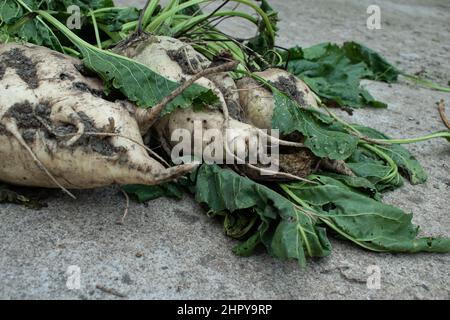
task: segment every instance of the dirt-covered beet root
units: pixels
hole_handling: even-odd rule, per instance
[[[117,53],[124,55],[145,65],[157,73],[173,81],[180,82],[192,75],[209,66],[210,62],[202,55],[196,51],[189,45],[177,39],[165,36],[159,36],[147,35],[147,37],[143,37],[138,41],[116,48]]]
[[[148,35],[148,36],[126,46],[116,48],[117,53],[124,55],[145,65],[155,72],[173,81],[180,82],[185,81],[200,71],[210,67],[211,63],[208,59],[194,49],[192,46],[177,39],[165,36],[156,36]],[[223,102],[227,103],[231,117],[240,120],[243,114],[239,104],[239,97],[235,83],[231,76],[225,72],[214,74],[195,81],[197,84],[213,90]]]
[[[222,155],[221,159],[225,159],[226,153],[223,131],[225,119],[221,111],[212,109],[195,112],[191,107],[187,109],[179,109],[168,115],[163,117],[155,126],[155,130],[159,136],[160,140],[167,152],[171,152],[172,148],[179,144],[177,137],[177,130],[184,130],[189,133],[189,137],[191,137],[189,155],[194,155],[200,159],[205,157],[205,150],[211,150],[216,149],[216,152],[220,151]],[[238,147],[253,139],[258,139],[258,130],[254,127],[248,124],[232,119],[229,119],[229,126],[230,130],[227,131],[227,145],[229,150],[234,153]],[[203,160],[210,160],[218,155],[213,153],[210,158]],[[202,146],[196,149],[195,146]],[[248,152],[248,145],[246,149]]]
[[[200,79],[196,83],[213,90],[219,98],[221,107],[212,109],[207,106],[202,111],[195,111],[191,108],[177,110],[163,117],[155,124],[154,128],[162,145],[168,154],[175,152],[174,156],[179,155],[178,150],[172,150],[181,146],[175,135],[181,129],[186,131],[191,138],[188,147],[183,149],[183,155],[193,155],[198,158],[208,161],[219,161],[228,157],[230,153],[237,155],[239,148],[244,148],[245,154],[242,158],[246,157],[251,150],[248,145],[249,141],[259,141],[268,137],[260,134],[260,130],[251,124],[246,123],[244,112],[239,101],[239,91],[232,77],[227,73],[218,73]],[[210,67],[210,62],[188,44],[184,43],[179,40],[162,36],[150,36],[147,38],[118,50],[118,52],[140,62],[161,75],[174,81],[181,81],[189,79],[194,73],[194,68],[198,72],[200,68],[204,69]],[[250,176],[261,176],[258,169],[246,167],[243,171]],[[226,124],[226,118],[223,111],[226,107],[229,117],[227,136],[225,142],[223,130]],[[298,170],[290,170],[297,174],[304,167],[306,171],[300,175],[305,177],[311,168],[304,166],[296,166]],[[275,143],[279,141],[267,139],[263,143]],[[215,138],[209,136],[206,132],[212,133],[211,128],[215,133]],[[266,180],[270,175],[263,175]],[[210,155],[209,150],[214,151]],[[195,146],[202,146],[196,149]]]
[[[200,130],[204,131],[210,129],[218,130],[221,137],[225,119],[221,109],[226,106],[230,113],[230,127],[244,136],[250,137],[257,135],[257,129],[252,126],[233,119],[233,115],[239,114],[240,107],[236,87],[233,79],[226,73],[220,73],[199,79],[196,83],[205,87],[212,89],[219,98],[222,108],[210,108],[206,105],[205,110],[195,112],[192,108],[177,110],[159,120],[154,127],[166,151],[170,153],[172,148],[177,145],[177,141],[171,141],[172,134],[177,130],[184,129],[190,132],[197,141],[197,145],[203,145],[203,151],[212,141],[202,136]],[[195,68],[197,72],[210,66],[211,62],[189,45],[173,38],[162,36],[150,36],[144,40],[117,51],[145,65],[154,71],[173,81],[184,81],[190,78],[194,72],[188,72],[187,65]],[[230,149],[236,136],[229,134],[228,139]],[[189,154],[202,158],[202,153],[197,153],[193,148]],[[200,128],[194,125],[200,123]],[[234,101],[234,107],[230,101]],[[213,142],[217,144],[218,140]]]
[[[236,82],[239,94],[239,98],[240,104],[244,110],[246,122],[253,125],[258,128],[271,130],[272,126],[272,120],[275,104],[272,92],[251,77],[244,77]],[[296,153],[290,154],[280,154],[280,168],[284,171],[299,176],[306,176],[319,167],[334,172],[351,176],[355,174],[347,167],[344,161],[324,159],[319,163],[319,159],[306,149],[303,149]],[[278,69],[268,69],[262,72],[258,72],[254,73],[270,83],[275,87],[286,94],[292,99],[297,102],[300,107],[305,106],[318,108],[317,98],[308,86],[301,80],[284,70]],[[293,141],[302,142],[303,138],[298,132],[282,138]]]
[[[249,77],[244,77],[236,82],[239,94],[240,104],[244,111],[247,122],[252,124],[261,129],[271,129],[273,112],[275,107],[274,99],[271,91],[255,80]],[[288,95],[301,106],[318,107],[317,101],[315,95],[304,82],[284,70],[278,69],[268,69],[261,72],[255,72],[254,74],[269,82],[275,87]]]
[[[216,85],[222,94],[224,98],[227,105],[230,117],[236,120],[243,121],[245,122],[245,114],[243,109],[240,104],[239,99],[239,95],[237,87],[235,82],[231,76],[227,73],[220,73],[206,77],[209,79]]]
[[[191,165],[166,169],[156,160],[149,156],[143,144],[139,128],[134,115],[135,106],[123,101],[110,102],[102,97],[103,85],[98,79],[84,76],[80,72],[81,61],[35,45],[3,44],[0,47],[0,67],[2,71],[0,82],[0,181],[18,185],[54,188],[83,189],[119,184],[154,184],[173,179],[192,169]]]

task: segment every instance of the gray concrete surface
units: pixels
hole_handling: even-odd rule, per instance
[[[230,252],[235,242],[223,235],[220,224],[206,217],[205,213],[189,196],[180,201],[158,199],[146,205],[132,204],[125,226],[115,224],[122,213],[124,202],[122,195],[112,188],[99,190],[76,192],[78,200],[72,200],[57,191],[48,201],[49,207],[40,211],[34,211],[13,205],[0,205],[0,298],[8,299],[27,298],[107,299],[116,297],[96,289],[96,285],[114,289],[130,298],[203,298],[208,299],[223,298],[250,299],[257,298],[280,299],[450,299],[450,255],[426,254],[409,255],[377,254],[363,251],[345,242],[333,240],[333,254],[327,258],[310,262],[307,268],[301,271],[294,262],[276,261],[264,253],[247,258],[236,257]],[[285,46],[298,44],[306,46],[325,41],[358,40],[379,51],[409,73],[423,70],[435,81],[446,84],[450,79],[450,4],[446,1],[329,0],[273,1],[281,16],[279,43]],[[426,184],[414,187],[407,184],[402,189],[385,195],[385,201],[414,213],[414,221],[423,228],[424,234],[450,236],[450,160],[450,145],[444,141],[436,140],[408,146],[423,163],[430,176]],[[416,136],[443,128],[434,103],[442,98],[450,102],[450,95],[419,88],[403,82],[391,86],[381,83],[367,82],[368,89],[378,98],[389,103],[389,110],[359,110],[351,120],[375,127],[395,137]],[[365,27],[367,5],[375,3],[381,6],[383,30],[370,31]],[[76,264],[81,269],[81,289],[68,290],[66,268]],[[367,289],[367,266],[378,265],[381,271],[381,289]],[[228,31],[238,33],[245,28],[233,22],[227,25]],[[133,1],[138,5],[144,1]]]

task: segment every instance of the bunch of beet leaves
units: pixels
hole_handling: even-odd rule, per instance
[[[426,172],[410,152],[400,145],[435,138],[450,139],[450,131],[435,132],[424,137],[405,139],[392,139],[374,129],[346,122],[334,114],[330,108],[339,107],[349,110],[365,107],[386,108],[386,104],[375,99],[360,83],[363,78],[391,83],[402,76],[435,90],[450,91],[450,89],[403,73],[372,50],[358,43],[348,42],[341,45],[326,43],[309,47],[280,48],[275,44],[278,16],[266,0],[257,1],[245,0],[216,1],[206,0],[172,0],[164,7],[157,0],[149,1],[143,10],[130,7],[115,7],[112,0],[43,0],[0,0],[0,39],[2,43],[24,41],[43,46],[82,59],[84,66],[103,80],[106,88],[105,95],[119,93],[128,100],[143,108],[152,108],[180,85],[172,82],[166,86],[160,86],[162,76],[128,58],[115,54],[112,50],[140,32],[161,36],[170,36],[191,44],[193,48],[210,60],[225,53],[239,63],[232,75],[234,80],[268,68],[282,68],[304,81],[321,100],[320,110],[299,106],[287,93],[271,87],[276,106],[272,119],[272,127],[284,135],[299,133],[304,137],[304,144],[317,158],[341,161],[355,174],[349,175],[323,170],[316,171],[307,177],[309,181],[283,182],[259,182],[234,171],[231,167],[205,164],[176,181],[153,186],[127,185],[122,188],[141,203],[163,196],[181,198],[184,192],[192,192],[197,202],[207,205],[210,215],[223,219],[225,234],[242,241],[233,249],[237,255],[250,256],[258,246],[263,246],[274,258],[295,259],[303,267],[308,257],[323,257],[330,254],[331,248],[327,233],[352,242],[365,249],[378,252],[450,252],[450,238],[418,238],[418,228],[411,223],[412,215],[381,201],[382,193],[403,186],[405,176],[412,184],[424,183],[427,178]],[[200,86],[192,86],[165,107],[164,114],[193,105],[213,104],[215,96]],[[249,39],[236,38],[221,31],[220,23],[230,17],[242,19],[255,25],[256,35]],[[65,24],[70,15],[66,8],[72,5],[79,6],[81,15],[81,29],[69,30]],[[4,187],[0,187],[0,202],[31,203],[27,198]],[[242,6],[252,9],[256,14],[247,14],[248,10],[238,11]],[[213,2],[217,3],[215,9],[206,6]]]

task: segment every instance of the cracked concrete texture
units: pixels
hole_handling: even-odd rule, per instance
[[[96,285],[112,288],[130,298],[277,299],[450,299],[450,255],[426,254],[407,255],[399,254],[378,254],[364,251],[346,242],[332,240],[333,252],[330,257],[310,261],[306,269],[299,269],[295,262],[277,261],[263,252],[248,258],[235,257],[230,250],[236,242],[224,236],[220,223],[205,216],[205,212],[188,195],[182,200],[157,199],[146,205],[132,203],[125,226],[115,224],[122,213],[124,202],[122,195],[114,188],[75,192],[78,200],[71,200],[56,190],[48,201],[48,208],[36,211],[13,205],[0,205],[0,298],[103,299],[116,297],[95,289]],[[326,41],[340,42],[354,39],[377,50],[408,73],[424,70],[427,77],[445,85],[450,79],[450,5],[448,1],[378,0],[382,16],[382,30],[368,30],[365,25],[367,8],[373,1],[316,0],[292,1],[271,1],[281,17],[279,43],[283,46],[301,45],[306,46]],[[426,235],[450,236],[450,147],[444,140],[435,140],[407,146],[422,163],[429,174],[428,183],[416,187],[406,183],[403,188],[385,195],[384,200],[414,214],[414,222],[421,226]],[[394,137],[412,137],[444,129],[434,103],[442,98],[450,102],[450,95],[416,87],[403,81],[392,85],[367,81],[368,90],[377,98],[390,104],[388,110],[359,109],[352,117],[342,115],[352,121],[371,126]],[[77,265],[81,271],[81,289],[71,291],[66,287],[67,267]],[[381,289],[367,289],[368,266],[377,266],[381,273]],[[245,34],[244,26],[230,20],[225,27],[229,32]],[[144,1],[115,1],[120,4],[131,3],[141,6]]]

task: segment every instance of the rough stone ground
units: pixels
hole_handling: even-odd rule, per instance
[[[58,192],[48,200],[49,207],[38,212],[12,205],[0,205],[0,298],[34,298],[103,299],[116,298],[94,288],[97,284],[114,289],[130,298],[151,298],[319,299],[450,299],[450,255],[424,254],[411,255],[377,254],[363,251],[345,242],[333,241],[334,251],[330,257],[310,262],[303,271],[293,262],[276,261],[264,253],[248,258],[238,258],[230,252],[235,242],[223,235],[220,224],[206,217],[205,213],[189,196],[180,201],[160,199],[146,205],[132,204],[125,226],[114,224],[122,213],[124,202],[122,195],[114,189],[76,192],[78,199],[74,201]],[[326,41],[341,42],[347,40],[360,41],[379,51],[409,73],[425,70],[427,76],[445,85],[450,79],[450,5],[448,1],[376,0],[382,11],[382,30],[371,31],[366,28],[366,8],[375,1],[313,0],[273,1],[281,16],[279,43],[284,46],[301,45],[306,46]],[[414,221],[423,227],[427,234],[450,236],[450,147],[443,139],[409,146],[430,174],[427,184],[413,187],[407,184],[401,189],[385,195],[385,201],[414,213]],[[351,120],[375,127],[395,137],[416,136],[443,128],[434,103],[442,98],[450,102],[450,95],[427,90],[402,82],[390,86],[381,83],[367,82],[369,89],[378,98],[389,103],[389,110],[359,110]],[[66,270],[71,264],[81,267],[81,290],[69,290],[66,286]],[[381,269],[381,290],[368,290],[366,268],[375,264]],[[228,23],[227,30],[236,34],[245,29],[241,24]],[[141,7],[143,1],[133,1]]]

